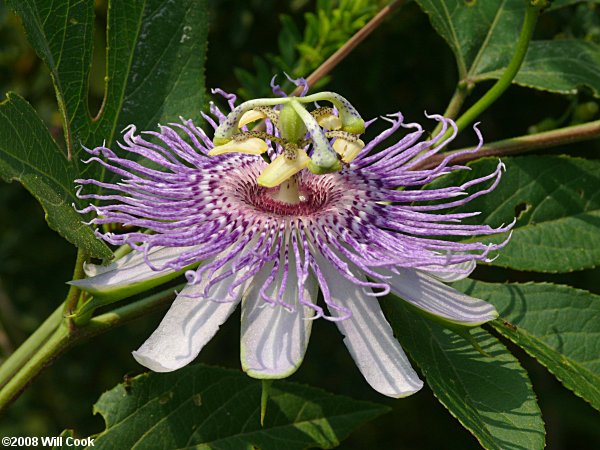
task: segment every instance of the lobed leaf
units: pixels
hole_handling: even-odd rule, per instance
[[[494,284],[468,280],[453,285],[461,290],[479,298],[489,301],[495,305],[503,319],[491,322],[492,326],[539,361],[567,387],[587,401],[595,408],[600,410],[600,319],[600,296],[574,288],[546,283],[510,284]]]
[[[428,385],[438,399],[461,424],[473,434],[484,448],[490,450],[520,449],[525,450],[543,449],[545,440],[543,420],[527,374],[516,359],[499,340],[480,328],[472,329],[472,337],[486,354],[481,353],[466,340],[441,325],[422,317],[396,297],[383,302],[383,307],[402,346],[421,369]]]
[[[315,388],[282,381],[275,382],[270,388],[264,426],[260,424],[261,382],[236,371],[193,364],[170,374],[146,373],[116,387],[102,395],[94,408],[94,412],[103,415],[107,429],[97,436],[93,447],[97,449],[118,448],[163,448],[244,449],[259,448],[263,450],[298,450],[315,447],[330,448],[337,446],[356,427],[386,412],[388,407],[327,393]]]

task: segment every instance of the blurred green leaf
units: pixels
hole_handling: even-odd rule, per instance
[[[457,63],[460,81],[466,83],[474,83],[485,80],[499,78],[511,60],[520,31],[525,12],[526,2],[522,0],[492,0],[469,2],[462,0],[417,0],[422,9],[428,14],[435,29],[446,41],[454,53]],[[573,94],[582,86],[588,86],[596,96],[600,97],[600,47],[592,43],[579,40],[549,40],[531,42],[521,69],[513,82],[519,85],[563,94]]]
[[[600,0],[552,0],[548,10],[553,10],[580,3],[596,3],[600,4]]]
[[[168,374],[146,373],[103,394],[94,407],[94,412],[102,415],[106,422],[106,429],[96,437],[93,448],[101,449],[114,448],[185,448],[226,449],[259,448],[263,450],[299,450],[309,448],[333,448],[358,426],[386,412],[388,407],[327,393],[319,389],[282,381],[276,382],[271,386],[264,425],[260,425],[261,383],[238,371],[197,365],[193,365]]]
[[[465,280],[453,286],[469,294],[493,303],[504,320],[497,320],[491,323],[495,329],[525,350],[547,368],[567,387],[586,400],[594,407],[600,410],[600,321],[600,296],[574,288],[546,283],[532,284],[496,284]]]
[[[487,223],[493,225],[510,222],[517,216],[517,221],[509,244],[499,252],[499,257],[490,264],[521,270],[545,272],[567,272],[597,266],[600,262],[600,246],[594,245],[600,226],[600,161],[562,156],[528,156],[503,158],[506,168],[501,181],[494,191],[471,201],[466,208],[470,211],[479,211],[483,213],[470,221],[474,223]],[[456,172],[442,180],[440,184],[458,184],[491,173],[497,167],[498,159],[487,158],[468,165],[473,170]],[[501,242],[506,236],[489,238],[489,242]]]
[[[6,101],[0,104],[0,177],[7,181],[17,180],[36,198],[43,208],[49,226],[70,242],[83,249],[89,254],[101,258],[109,257],[112,253],[104,243],[96,238],[90,227],[82,223],[82,216],[75,211],[73,204],[78,201],[74,194],[73,181],[76,176],[73,167],[68,161],[30,104],[16,94],[9,94]]]
[[[266,97],[272,94],[269,87],[269,81],[273,75],[280,75],[284,71],[294,78],[305,77],[320,64],[340,47],[369,20],[376,14],[378,10],[386,2],[362,0],[336,0],[332,1],[318,1],[314,12],[309,12],[304,15],[306,24],[301,34],[292,17],[284,14],[281,18],[281,31],[278,38],[279,55],[267,54],[265,59],[259,58],[254,59],[255,70],[251,72],[243,69],[235,69],[236,76],[243,86],[239,91],[241,96],[247,98]],[[283,81],[283,90],[289,90],[292,86],[288,81]]]
[[[69,205],[79,201],[73,196],[75,178],[87,176],[100,179],[104,176],[100,164],[83,165],[81,161],[83,152],[82,145],[90,147],[113,144],[117,133],[131,123],[142,129],[155,129],[158,122],[176,121],[180,115],[198,119],[204,104],[204,64],[207,32],[206,3],[200,0],[188,0],[177,2],[162,0],[134,1],[112,0],[109,5],[106,89],[103,106],[97,117],[93,118],[88,108],[87,91],[91,65],[94,18],[92,1],[69,0],[57,3],[50,0],[9,0],[9,4],[20,16],[32,46],[48,66],[55,88],[67,146],[67,158],[63,164],[69,167],[69,174],[53,172],[58,165],[35,166],[41,158],[32,158],[29,162],[38,175],[50,179],[40,181],[49,189],[54,189],[53,179],[62,179],[61,191],[43,195],[34,193],[38,199],[52,196]],[[49,215],[50,225],[77,246],[83,246],[95,256],[107,256],[107,247],[100,244],[91,245],[88,238],[76,238],[73,234],[92,235],[79,224],[75,228],[71,221],[59,221]],[[19,129],[20,116],[7,109],[7,125]],[[47,151],[45,146],[34,149],[24,147],[21,152]],[[27,188],[32,190],[30,180]]]
[[[383,301],[383,306],[397,337],[407,352],[421,369],[427,383],[438,399],[461,424],[471,432],[485,449],[502,450],[513,448],[532,450],[544,448],[545,437],[543,420],[527,374],[516,359],[496,338],[480,328],[471,330],[472,336],[487,355],[483,355],[462,337],[434,322],[420,316],[398,298],[391,298]]]

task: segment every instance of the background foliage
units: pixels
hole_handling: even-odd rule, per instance
[[[357,430],[342,444],[343,448],[396,448],[415,449],[460,448],[543,448],[600,448],[597,410],[600,406],[599,309],[599,144],[598,139],[504,159],[508,169],[498,189],[468,206],[484,212],[474,220],[497,225],[518,218],[512,242],[490,266],[483,266],[456,287],[495,304],[503,318],[472,334],[483,354],[453,331],[420,316],[391,298],[383,303],[400,340],[429,383],[421,393],[398,402],[383,398],[369,390],[349,357],[333,324],[316,321],[307,359],[292,380],[333,391],[338,397],[291,383],[276,384],[265,427],[256,427],[261,386],[236,372],[195,365],[173,375],[130,378],[142,371],[129,355],[155,327],[162,314],[152,315],[77,347],[57,360],[1,418],[0,435],[50,436],[72,427],[80,437],[103,431],[105,421],[90,412],[93,402],[110,427],[98,442],[109,443],[123,420],[135,431],[154,426],[147,417],[193,418],[210,424],[193,435],[169,436],[166,429],[156,428],[161,444],[206,443],[226,449],[251,444],[270,449],[283,439],[289,448],[332,447],[362,423],[390,411]],[[268,82],[274,74],[308,75],[386,4],[380,1],[179,1],[112,1],[109,15],[106,2],[62,1],[60,9],[49,9],[50,1],[9,1],[21,19],[0,3],[0,71],[2,92],[15,91],[0,108],[0,177],[22,183],[0,183],[0,348],[5,356],[29,335],[65,296],[76,252],[69,241],[100,257],[108,254],[70,207],[75,200],[71,182],[82,168],[80,144],[112,143],[122,128],[131,122],[146,130],[182,114],[196,119],[207,101],[203,85],[238,92],[243,98],[268,95]],[[466,108],[484,93],[508,63],[523,15],[525,1],[417,0],[401,7],[320,84],[346,95],[366,118],[401,110],[410,121],[422,121],[423,111],[443,112],[458,84]],[[508,92],[479,118],[487,142],[597,120],[600,85],[600,2],[557,1],[541,17],[523,67]],[[232,318],[203,352],[202,362],[237,368],[239,332]],[[209,425],[229,420],[218,415],[218,405],[231,400],[227,391],[239,390],[239,420],[250,418],[243,434],[234,419],[228,429]],[[489,172],[497,159],[485,159],[471,164],[472,173],[459,173],[442,184]],[[472,145],[473,134],[466,130],[457,144]],[[129,431],[117,440],[141,442]],[[141,401],[151,406],[144,412],[137,407]],[[180,381],[186,389],[169,389]]]

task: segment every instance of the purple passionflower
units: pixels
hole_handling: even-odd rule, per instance
[[[215,130],[213,139],[189,119],[138,134],[134,125],[125,129],[121,148],[139,160],[124,158],[104,146],[89,150],[93,160],[122,178],[116,183],[77,179],[79,185],[96,185],[111,194],[77,194],[95,202],[81,212],[96,212],[91,224],[122,224],[126,233],[95,233],[110,244],[131,246],[134,251],[107,266],[85,265],[88,278],[71,282],[100,298],[141,283],[151,286],[182,272],[188,281],[153,334],[133,355],[139,363],[159,373],[175,370],[191,363],[241,302],[241,360],[244,371],[256,378],[285,378],[297,370],[306,352],[313,318],[335,321],[357,366],[374,390],[391,397],[406,397],[423,387],[383,314],[377,297],[391,292],[424,311],[456,324],[476,326],[498,317],[493,305],[461,293],[444,283],[468,277],[478,261],[488,261],[490,253],[503,246],[474,242],[464,243],[451,239],[507,232],[512,226],[467,225],[460,222],[479,213],[442,213],[493,190],[501,178],[502,164],[492,173],[459,186],[422,190],[422,186],[448,173],[465,167],[452,165],[451,155],[429,170],[417,167],[452,141],[457,131],[453,122],[438,115],[426,116],[442,124],[439,134],[424,140],[420,124],[405,123],[400,112],[382,118],[390,126],[366,144],[358,138],[365,125],[356,111],[342,96],[326,92],[306,97],[257,100],[235,107],[235,96],[216,91],[227,98],[232,112],[226,115],[211,103],[212,116],[203,116]],[[309,114],[306,102],[331,101],[336,108],[321,108]],[[246,123],[263,118],[267,124],[264,132],[247,131]],[[488,186],[470,195],[465,190],[485,182]],[[409,131],[390,145],[390,140],[401,128]],[[316,303],[319,289],[324,303]],[[474,127],[480,145],[483,139]]]

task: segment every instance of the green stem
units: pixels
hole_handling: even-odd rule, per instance
[[[75,286],[71,285],[68,293],[64,303],[64,315],[67,316],[71,315],[76,309],[79,303],[80,299],[81,292],[79,288]],[[87,254],[81,248],[77,250],[77,255],[72,279],[75,280],[83,278],[85,275],[83,268],[83,264],[87,258]]]
[[[93,318],[86,324],[79,328],[71,329],[66,321],[61,322],[63,306],[59,307],[30,338],[2,366],[3,375],[0,379],[3,383],[0,392],[0,411],[7,407],[44,368],[49,365],[61,354],[79,342],[107,331],[144,315],[155,310],[165,307],[173,298],[173,290],[183,287],[183,285],[165,290]],[[18,359],[21,364],[9,363],[11,368],[15,367],[16,371],[5,369],[5,365],[20,352],[23,356]],[[36,345],[28,344],[36,335]],[[50,332],[40,333],[44,329]]]
[[[59,326],[63,317],[63,305],[60,305],[42,324],[39,328],[8,357],[0,367],[0,389],[2,389],[9,381],[26,363],[37,350],[46,342]]]
[[[79,300],[80,294],[80,290],[72,285],[67,295],[65,302],[57,308],[27,340],[0,366],[0,387],[3,391],[10,382],[12,377],[26,366],[31,363],[30,358],[35,354],[43,349],[47,342],[60,326],[66,313],[75,309]],[[83,263],[86,258],[85,252],[80,249],[78,251],[73,275],[73,279],[78,279],[84,276]]]
[[[47,338],[40,348],[35,351],[17,373],[12,376],[0,391],[0,411],[19,395],[25,388],[42,369],[61,353],[68,343],[69,333],[65,326],[61,325]]]
[[[270,393],[270,389],[273,381],[272,379],[262,379],[261,403],[260,412],[260,420],[261,426],[264,426],[264,420],[266,416],[267,405]]]
[[[114,256],[112,261],[110,262],[113,262],[125,256],[133,251],[132,247],[127,244],[123,245],[119,247],[113,252]]]
[[[456,123],[459,132],[463,130],[469,125],[482,113],[496,101],[512,83],[520,68],[525,57],[540,12],[546,4],[546,1],[531,1],[527,7],[520,35],[512,58],[508,66],[502,75],[487,93],[482,97],[457,120]],[[450,130],[447,135],[451,134]]]

